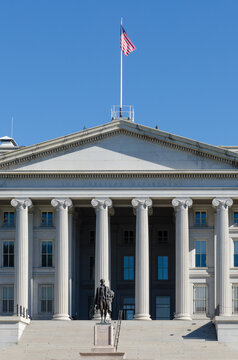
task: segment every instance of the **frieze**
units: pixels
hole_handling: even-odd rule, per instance
[[[201,178],[205,179],[210,178],[234,178],[238,178],[238,171],[229,170],[201,171],[173,171],[172,170],[168,171],[128,171],[124,172],[122,171],[118,172],[114,171],[86,171],[88,172],[80,171],[19,171],[4,171],[0,172],[0,179],[27,178],[39,179],[50,178],[54,179],[65,178],[74,178],[72,179],[83,178],[96,179],[101,178],[103,179],[108,178],[117,179],[144,178],[148,179],[165,178]]]

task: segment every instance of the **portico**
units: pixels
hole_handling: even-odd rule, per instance
[[[0,206],[1,227],[0,232],[1,249],[0,284],[2,293],[6,294],[6,300],[2,301],[0,310],[11,310],[12,294],[14,292],[14,313],[17,305],[29,310],[30,315],[36,319],[52,318],[62,320],[90,318],[90,307],[95,288],[103,277],[115,292],[113,318],[117,317],[118,310],[123,309],[125,318],[138,320],[167,319],[189,320],[195,318],[213,317],[215,313],[222,316],[231,316],[237,312],[238,269],[237,256],[238,232],[237,228],[238,200],[237,176],[238,154],[221,148],[199,143],[129,122],[121,120],[100,127],[71,135],[63,139],[50,141],[46,144],[16,150],[0,158],[1,171]]]

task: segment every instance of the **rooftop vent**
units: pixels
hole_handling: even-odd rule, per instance
[[[113,105],[111,108],[111,119],[112,121],[117,120],[127,120],[133,122],[134,122],[134,107],[130,105],[124,105],[121,107],[118,105]]]
[[[1,138],[0,139],[0,153],[1,153],[11,150],[15,150],[19,147],[18,146],[14,139],[10,137],[6,136],[5,136]]]

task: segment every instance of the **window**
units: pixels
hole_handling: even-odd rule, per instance
[[[156,299],[156,320],[170,320],[170,296],[157,296]]]
[[[127,244],[133,244],[134,242],[134,231],[130,231],[126,230],[124,232],[124,243]]]
[[[195,258],[196,256],[195,263],[195,267],[206,267],[207,265],[207,242],[206,240],[202,240],[200,241],[196,241],[195,244],[195,251],[196,253]]]
[[[133,320],[135,311],[135,299],[134,297],[132,298],[124,298],[123,303],[123,319],[126,320]]]
[[[90,271],[89,272],[90,280],[95,280],[95,258],[94,256],[90,256],[89,261],[89,265],[90,269],[89,269]]]
[[[53,285],[41,285],[40,288],[40,313],[46,314],[50,314],[53,313]]]
[[[207,313],[207,285],[199,284],[195,284],[194,287],[194,313]]]
[[[134,256],[124,256],[124,269],[123,273],[124,277],[124,280],[134,280]]]
[[[162,230],[158,231],[158,242],[161,244],[167,244],[168,242],[168,231],[166,230]]]
[[[158,280],[168,280],[168,256],[158,256]]]
[[[42,241],[41,244],[41,251],[42,267],[52,267],[53,265],[53,246],[52,241]]]
[[[15,213],[13,212],[4,212],[3,221],[3,226],[7,226],[12,227],[15,225]]]
[[[4,241],[3,244],[3,267],[14,267],[14,241]]]
[[[92,229],[89,233],[89,239],[90,245],[94,246],[95,244],[95,231],[93,230]]]
[[[207,222],[207,215],[205,211],[196,211],[195,214],[195,225],[198,226],[206,226]]]
[[[41,226],[48,227],[52,227],[53,225],[53,213],[51,212],[42,212],[41,219]]]
[[[234,243],[234,267],[238,267],[238,240],[235,240]]]
[[[238,313],[238,284],[234,284],[236,285],[233,285],[233,313]]]
[[[238,212],[236,211],[234,211],[233,216],[233,220],[234,224],[237,224],[238,226]]]
[[[14,289],[13,285],[8,285],[10,286],[6,286],[2,287],[2,313],[13,313],[14,309]]]

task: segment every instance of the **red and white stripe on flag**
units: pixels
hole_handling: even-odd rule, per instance
[[[121,32],[120,41],[121,49],[125,56],[127,56],[136,49],[136,48],[129,38],[123,27],[121,25]]]

